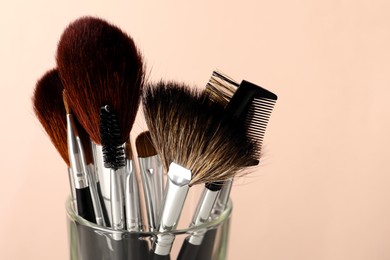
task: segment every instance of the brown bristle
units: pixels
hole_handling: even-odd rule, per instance
[[[101,144],[100,135],[99,120],[100,107],[107,104],[117,111],[119,116],[120,136],[123,143],[127,140],[135,119],[140,99],[140,95],[144,80],[144,69],[141,55],[131,38],[121,31],[118,27],[114,26],[99,18],[83,17],[73,22],[66,28],[59,41],[56,59],[64,87],[67,91],[69,105],[74,113],[93,141],[97,144]]]
[[[57,69],[49,70],[37,83],[33,95],[33,108],[36,115],[49,137],[51,141],[67,165],[69,166],[70,162],[69,161],[67,143],[67,134],[65,110],[62,98],[63,87]]]
[[[125,144],[125,155],[127,160],[131,160],[133,159],[133,155],[131,145],[130,139],[128,139]]]
[[[206,86],[205,92],[206,96],[207,94],[211,100],[220,104],[224,107],[226,107],[229,102],[237,89],[239,85],[239,84],[232,79],[226,75],[218,71],[214,71],[211,78],[210,79]]]
[[[152,139],[149,131],[146,131],[142,133],[136,138],[136,146],[138,157],[143,158],[149,157],[157,155],[157,152],[152,142]]]
[[[162,160],[164,168],[168,171],[169,163],[174,162],[192,171],[192,179],[190,185],[226,180],[241,172],[243,168],[253,164],[255,144],[248,140],[242,125],[235,123],[230,116],[226,114],[223,107],[211,101],[208,96],[190,89],[183,84],[159,82],[155,85],[146,88],[143,98],[143,107],[147,124],[154,144]]]
[[[67,99],[68,101],[66,90],[64,89],[62,93],[63,101],[64,109],[65,107],[66,114],[70,114],[70,109],[68,103]]]

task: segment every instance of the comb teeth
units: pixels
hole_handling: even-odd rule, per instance
[[[121,142],[121,134],[116,113],[107,105],[102,107],[101,106],[100,119],[100,128],[101,142],[103,147],[104,167],[109,168],[116,170],[120,168],[125,166],[125,156],[123,144]]]
[[[246,129],[247,131],[247,135],[251,140],[255,141],[256,145],[255,153],[258,159],[261,154],[261,149],[266,128],[274,106],[276,102],[276,100],[269,99],[265,98],[254,98],[249,108],[249,110],[245,120]]]

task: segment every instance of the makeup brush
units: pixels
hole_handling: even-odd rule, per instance
[[[141,89],[144,79],[144,70],[141,56],[132,39],[117,27],[101,19],[92,17],[83,17],[70,24],[63,33],[58,45],[56,60],[68,96],[69,105],[81,124],[95,143],[100,144],[99,114],[101,106],[108,104],[120,114],[118,118],[121,129],[120,140],[124,143],[128,139],[130,131],[134,122],[139,104]]]
[[[158,215],[162,207],[162,203],[164,194],[163,179],[163,171],[161,161],[155,149],[151,139],[150,132],[146,131],[141,133],[136,139],[136,145],[140,169],[145,195],[145,201],[147,206],[149,226],[151,231],[155,231],[158,225]]]
[[[82,166],[82,158],[79,157],[79,148],[80,144],[77,143],[75,136],[72,136],[73,144],[72,149],[69,149],[68,142],[69,137],[67,129],[66,108],[63,103],[62,98],[63,87],[57,70],[53,69],[45,74],[38,82],[35,90],[33,100],[35,113],[49,135],[53,143],[67,164],[69,169],[71,186],[72,196],[76,201],[75,205],[77,213],[82,217],[92,222],[96,222],[93,205],[87,178],[85,171]]]
[[[71,193],[75,209],[77,212],[76,198],[73,178],[70,166],[67,143],[67,136],[65,110],[62,100],[62,94],[63,88],[57,69],[52,69],[44,74],[41,79],[39,79],[35,87],[32,99],[34,112],[49,137],[52,143],[68,167],[70,188],[71,188]]]
[[[160,219],[158,232],[167,232],[175,230],[178,222],[189,187],[198,184],[225,180],[238,173],[245,167],[253,164],[254,143],[249,142],[242,128],[233,122],[231,117],[225,113],[221,106],[213,102],[205,95],[190,89],[185,85],[172,82],[160,82],[146,88],[143,98],[143,106],[145,117],[153,143],[160,156],[164,167],[168,172],[168,178],[163,208]],[[163,233],[157,235],[153,250],[152,259],[168,259],[174,237],[171,233]]]
[[[68,105],[67,93],[65,89],[62,94],[63,98],[63,103],[66,111],[67,129],[67,137],[69,157],[71,160],[71,167],[73,172],[82,172],[85,176],[87,180],[94,211],[95,220],[93,222],[101,226],[106,226],[105,221],[103,213],[103,209],[100,198],[98,192],[97,185],[99,185],[98,179],[96,179],[93,164],[93,159],[91,143],[89,138],[87,134],[83,131],[81,126],[77,127],[77,122],[74,118]]]
[[[118,123],[120,131],[117,135],[123,145],[128,138],[136,115],[140,99],[140,94],[144,80],[144,71],[141,56],[132,39],[116,27],[99,18],[89,17],[83,17],[70,24],[66,29],[61,37],[58,47],[56,59],[68,97],[69,105],[93,141],[97,145],[101,145],[99,124],[101,106],[108,105],[118,113]],[[123,228],[124,223],[123,219],[117,219],[115,224],[111,219],[112,228]],[[112,212],[111,216],[120,212],[119,208]],[[99,174],[104,170],[100,169]]]
[[[218,71],[214,71],[205,89],[205,93],[208,97],[226,108],[226,112],[232,115],[238,123],[245,126],[247,135],[256,145],[256,158],[259,159],[261,154],[261,149],[266,128],[272,111],[277,99],[275,94],[267,90],[245,80],[240,85],[228,76]],[[233,179],[231,179],[225,182],[213,208],[211,214],[212,219],[218,217],[224,210],[228,201]],[[212,252],[217,229],[212,229],[207,232],[196,259],[203,260],[212,259]]]

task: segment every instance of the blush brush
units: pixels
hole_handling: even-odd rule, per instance
[[[168,174],[164,204],[160,217],[160,222],[157,230],[162,233],[158,234],[153,247],[151,259],[169,259],[169,254],[175,236],[169,232],[176,229],[189,187],[197,184],[221,181],[228,179],[237,174],[246,167],[253,164],[253,154],[255,147],[253,143],[249,142],[242,128],[233,122],[231,117],[225,113],[223,107],[213,102],[204,94],[191,89],[182,84],[171,82],[161,82],[147,87],[143,96],[143,107],[147,123],[153,143],[161,159],[165,170]]]
[[[39,79],[35,87],[32,99],[33,103],[33,109],[36,116],[46,132],[54,146],[67,166],[69,174],[69,180],[73,202],[76,212],[77,208],[76,197],[73,178],[70,166],[67,143],[67,131],[65,113],[66,113],[65,108],[62,102],[62,94],[63,88],[57,69],[52,69],[44,74],[41,79]]]
[[[38,82],[34,94],[33,101],[35,113],[45,129],[53,143],[70,169],[69,171],[72,175],[70,177],[72,196],[76,200],[75,206],[77,213],[82,217],[92,222],[96,223],[95,212],[91,196],[89,184],[82,159],[79,154],[80,148],[80,143],[77,143],[75,135],[69,136],[66,115],[66,109],[62,99],[63,87],[57,70],[53,69],[45,74]],[[71,148],[67,143],[70,138],[73,140]],[[71,133],[74,133],[73,128]]]

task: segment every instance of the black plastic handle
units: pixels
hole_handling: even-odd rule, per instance
[[[86,188],[76,189],[77,210],[78,214],[78,215],[92,223],[96,223],[96,217],[95,219],[94,209],[92,201],[89,187],[84,187]]]
[[[177,259],[178,260],[195,260],[197,259],[197,255],[200,248],[200,245],[194,245],[190,243],[189,243],[188,239],[185,239],[182,246],[178,256]]]
[[[195,259],[198,260],[212,260],[214,245],[217,233],[217,229],[210,229],[212,230],[208,230],[204,236],[202,243],[199,248],[197,256]]]
[[[156,254],[152,251],[151,253],[150,251],[149,258],[148,260],[170,260],[170,255],[160,255]]]

